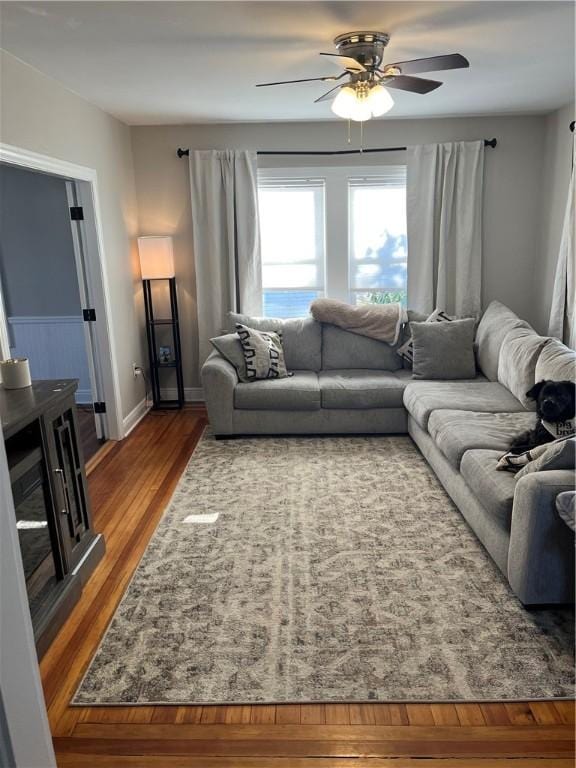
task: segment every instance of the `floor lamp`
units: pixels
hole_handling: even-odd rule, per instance
[[[172,236],[143,236],[138,238],[138,247],[143,285],[149,358],[154,409],[182,408],[184,401],[184,394],[176,285],[174,265]],[[152,290],[152,281],[167,281],[169,289],[170,317],[155,317]],[[167,371],[174,371],[176,375],[176,398],[163,398],[160,377]],[[157,335],[163,330],[170,330],[172,337],[172,348],[159,346]]]

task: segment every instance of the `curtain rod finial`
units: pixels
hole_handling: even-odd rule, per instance
[[[177,150],[177,154],[178,158],[182,158],[184,156],[189,156],[191,150],[187,149],[178,148]]]
[[[495,148],[497,144],[497,139],[495,138],[488,140],[485,141],[485,146],[488,146],[492,148]]]
[[[576,121],[572,121],[570,124],[570,128],[571,132],[574,132],[575,128],[575,125]]]

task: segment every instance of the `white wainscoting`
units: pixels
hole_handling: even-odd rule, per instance
[[[50,379],[73,378],[79,380],[76,398],[77,403],[92,403],[92,396],[82,316],[53,316],[47,317],[25,316],[12,316],[7,318],[10,330],[11,342],[11,355],[17,357],[28,357],[30,365],[32,379]]]

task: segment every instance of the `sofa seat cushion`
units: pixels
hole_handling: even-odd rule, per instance
[[[279,379],[267,379],[237,384],[234,391],[234,405],[236,409],[259,410],[283,410],[308,411],[320,409],[320,391],[317,373],[310,371],[295,371],[293,376]]]
[[[499,450],[476,449],[467,451],[462,458],[460,467],[461,475],[484,509],[500,522],[506,530],[510,530],[514,493],[516,485],[514,473],[496,470],[498,460],[503,453]]]
[[[321,371],[319,375],[322,408],[331,409],[401,408],[403,404],[403,395],[405,387],[410,380],[408,371],[400,370],[396,372],[360,369],[344,369],[338,370]]]
[[[526,411],[514,413],[489,413],[447,409],[433,411],[428,420],[428,431],[438,448],[455,468],[459,469],[461,460],[466,451],[480,448],[496,450],[502,453],[507,451],[511,442],[516,435],[534,427],[536,419],[535,414]]]
[[[429,417],[433,411],[444,409],[493,413],[506,412],[521,412],[525,410],[520,402],[501,384],[497,382],[489,382],[481,376],[474,380],[437,382],[417,381],[409,383],[404,392],[404,404],[409,413],[423,429],[427,429]]]

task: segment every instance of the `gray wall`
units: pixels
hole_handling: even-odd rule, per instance
[[[497,298],[525,317],[535,322],[536,316],[532,299],[533,269],[540,252],[540,198],[546,120],[544,116],[496,117],[372,121],[365,126],[365,146],[402,146],[409,144],[497,137],[497,149],[487,149],[485,166],[483,304]],[[173,234],[181,313],[186,386],[199,386],[196,374],[197,346],[196,294],[187,160],[178,160],[175,151],[178,146],[195,148],[296,149],[346,149],[346,122],[231,124],[135,127],[132,132],[140,233],[145,234]],[[345,161],[350,164],[396,164],[404,162],[404,153],[366,156]],[[287,159],[262,158],[262,165],[288,164]],[[290,159],[291,165],[307,163],[305,158]],[[307,161],[318,166],[318,157]]]
[[[575,118],[575,105],[572,103],[551,114],[545,118],[544,164],[541,185],[542,198],[541,213],[540,251],[534,263],[534,280],[533,291],[535,328],[541,333],[547,333],[555,270],[557,261],[569,185],[574,137],[569,128],[570,124]]]
[[[145,364],[146,359],[142,293],[136,246],[137,222],[130,130],[127,126],[70,91],[59,83],[7,53],[0,51],[0,87],[2,94],[2,109],[0,113],[0,140],[14,146],[92,168],[97,171],[104,254],[104,269],[109,289],[111,309],[110,326],[113,335],[119,365],[120,405],[121,412],[125,418],[143,399],[143,386],[141,380],[133,378],[132,363]]]
[[[0,272],[6,305],[6,311],[9,316],[79,316],[81,309],[65,183],[62,179],[13,167],[2,165],[0,169]]]

